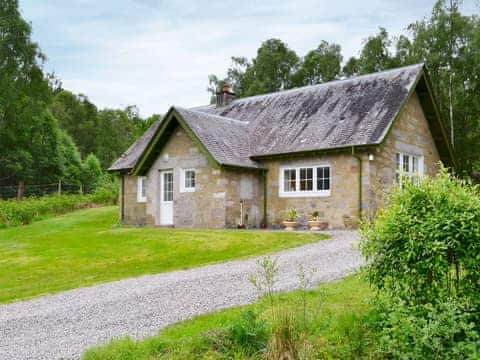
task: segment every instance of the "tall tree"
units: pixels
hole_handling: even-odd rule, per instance
[[[480,134],[478,98],[480,83],[479,70],[480,48],[477,40],[480,29],[478,16],[465,16],[460,13],[460,0],[452,0],[447,3],[445,0],[438,0],[434,5],[430,18],[413,23],[407,26],[413,40],[399,47],[406,55],[408,62],[425,62],[431,75],[435,92],[438,97],[443,115],[451,134],[451,141],[454,146],[459,164],[459,171],[464,174],[472,175],[479,170],[480,155],[476,149],[480,140]]]
[[[62,89],[55,94],[51,108],[54,115],[58,120],[62,128],[66,130],[69,135],[73,138],[82,156],[84,157],[91,153],[96,151],[97,139],[98,116],[97,115],[98,111],[95,105],[84,95],[76,95],[66,90]]]
[[[390,47],[392,42],[386,29],[381,27],[380,27],[379,31],[375,36],[371,36],[366,39],[363,45],[358,61],[359,73],[364,74],[371,73],[395,67],[397,66],[395,59],[391,52]]]
[[[5,0],[0,3],[0,145],[0,177],[9,177],[11,181],[17,181],[19,185],[18,197],[22,198],[24,182],[34,178],[36,163],[41,160],[41,164],[48,163],[40,158],[43,154],[38,152],[41,144],[46,144],[46,134],[42,129],[50,121],[49,114],[44,113],[51,98],[51,91],[47,77],[43,74],[42,65],[45,58],[39,49],[38,45],[31,40],[31,27],[20,15],[17,0]]]
[[[341,47],[337,44],[330,44],[323,40],[316,49],[308,52],[304,58],[299,70],[295,76],[297,85],[311,85],[331,81],[337,78],[340,74],[343,57],[341,54]]]
[[[227,79],[220,79],[214,75],[209,75],[209,87],[206,89],[213,95],[217,91],[224,82],[228,82],[238,97],[242,97],[273,92],[294,87],[294,75],[298,69],[299,59],[295,52],[289,48],[285,43],[278,39],[269,39],[262,43],[258,49],[256,57],[250,62],[244,57],[232,57],[232,66],[227,70]]]

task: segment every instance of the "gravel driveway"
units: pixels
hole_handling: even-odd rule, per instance
[[[85,348],[102,343],[111,338],[128,335],[138,338],[156,334],[163,326],[200,314],[231,306],[255,301],[256,293],[247,279],[257,268],[257,257],[205,266],[188,270],[143,276],[82,288],[0,306],[0,359],[39,359],[78,358]],[[280,269],[277,289],[288,290],[298,286],[297,272],[298,264],[316,268],[314,279],[315,283],[338,279],[358,268],[364,262],[357,251],[358,235],[350,231],[333,231],[331,239],[275,253]]]

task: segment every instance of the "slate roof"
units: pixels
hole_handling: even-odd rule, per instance
[[[218,163],[224,165],[259,168],[260,164],[254,161],[249,157],[250,151],[248,132],[247,132],[249,123],[231,118],[193,110],[174,107],[192,130]]]
[[[219,164],[247,167],[262,167],[255,159],[267,156],[363,145],[373,145],[381,143],[396,116],[412,90],[423,70],[423,64],[409,66],[367,75],[284,91],[234,100],[226,106],[220,108],[213,105],[188,109],[173,107]],[[156,123],[113,164],[110,170],[132,169],[160,125]]]

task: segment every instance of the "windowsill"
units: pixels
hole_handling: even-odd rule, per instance
[[[143,199],[137,199],[137,203],[146,203],[147,199],[145,198]]]
[[[326,197],[330,196],[330,191],[315,192],[311,191],[313,192],[281,192],[279,193],[279,197],[284,198],[299,198],[318,197]]]
[[[179,192],[184,193],[188,193],[195,192],[195,188],[183,188],[179,190],[181,191]]]

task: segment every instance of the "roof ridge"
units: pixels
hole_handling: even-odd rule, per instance
[[[240,125],[248,125],[249,123],[248,121],[244,121],[229,117],[223,116],[213,113],[202,111],[189,109],[178,106],[172,106],[174,109],[191,112],[202,115],[203,116],[208,116],[216,118],[223,120],[226,120],[234,122],[239,124]]]

